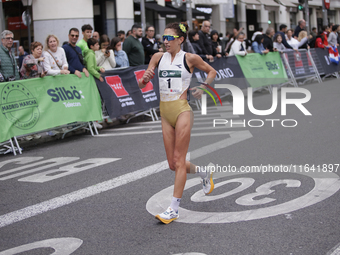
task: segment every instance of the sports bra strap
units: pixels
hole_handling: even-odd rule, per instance
[[[184,65],[184,66],[189,73],[191,73],[191,72],[186,60],[186,52],[183,59]]]

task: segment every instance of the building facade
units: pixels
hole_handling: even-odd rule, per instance
[[[28,50],[28,28],[22,23],[21,19],[25,10],[29,9],[32,21],[30,27],[32,40],[43,42],[49,34],[57,35],[61,43],[68,40],[68,32],[71,27],[76,27],[81,31],[82,24],[90,24],[101,34],[106,34],[111,38],[116,36],[118,30],[129,30],[133,24],[141,22],[141,13],[139,0],[23,0],[2,0],[0,7],[0,30],[8,29],[13,31],[18,43]],[[212,24],[212,28],[224,34],[228,31],[231,32],[234,27],[238,28],[242,27],[249,38],[258,28],[262,27],[264,31],[269,27],[277,29],[281,24],[285,24],[290,28],[295,28],[299,20],[303,18],[303,12],[297,9],[298,0],[192,0],[193,23],[197,29],[204,19],[209,19]],[[148,25],[154,25],[157,33],[162,33],[167,23],[186,20],[186,7],[172,8],[170,0],[159,0],[150,2],[149,0],[145,4],[146,24],[142,24],[144,28]],[[320,30],[323,23],[322,0],[311,0],[309,4],[310,21],[309,28],[316,27]],[[327,23],[340,24],[340,0],[331,0],[330,8],[327,12]]]

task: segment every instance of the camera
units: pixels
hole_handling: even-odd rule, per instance
[[[109,50],[107,49],[105,52],[105,54],[109,54]]]

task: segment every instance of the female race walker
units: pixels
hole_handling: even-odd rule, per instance
[[[216,71],[196,54],[186,53],[181,50],[181,44],[186,41],[187,33],[187,25],[176,23],[172,23],[167,25],[164,31],[163,40],[166,49],[165,53],[161,52],[154,54],[145,73],[138,83],[140,88],[144,88],[149,81],[153,78],[155,68],[158,66],[160,94],[160,109],[163,138],[168,163],[171,170],[175,171],[175,179],[173,196],[171,204],[166,211],[155,217],[166,225],[179,217],[178,210],[183,191],[185,186],[187,173],[196,173],[196,166],[185,160],[189,145],[191,129],[193,124],[193,112],[187,101],[187,93],[191,81],[192,73],[195,67],[207,73],[208,75],[205,83],[210,84],[214,79],[216,75]],[[209,171],[203,172],[197,172],[202,179],[204,193],[207,194],[211,193],[214,187],[212,175]],[[199,99],[204,91],[196,87],[191,89],[194,97]],[[206,87],[202,84],[201,89]]]

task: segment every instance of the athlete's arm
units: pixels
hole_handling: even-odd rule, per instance
[[[191,73],[192,73],[195,67],[207,73],[208,75],[204,83],[211,84],[212,82],[215,78],[216,74],[216,70],[208,64],[202,60],[202,58],[196,54],[186,53],[186,55],[187,63],[190,69]],[[203,93],[203,91],[194,87],[193,89],[192,87],[193,92],[192,94],[195,98],[199,99]],[[206,86],[202,85],[200,85],[200,87],[206,89]]]
[[[142,79],[139,80],[138,83],[139,88],[144,88],[149,81],[153,78],[155,73],[154,72],[155,68],[157,67],[160,60],[160,59],[164,53],[162,52],[158,52],[153,55],[150,61],[149,65],[142,78]]]

